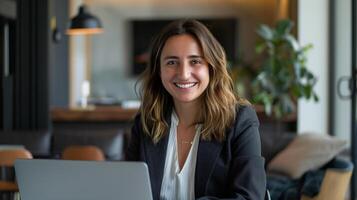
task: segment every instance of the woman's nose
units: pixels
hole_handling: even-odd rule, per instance
[[[181,79],[188,79],[190,77],[191,73],[190,67],[188,63],[184,62],[182,62],[182,65],[181,63],[178,69],[178,74]]]

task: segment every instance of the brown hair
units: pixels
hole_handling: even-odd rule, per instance
[[[146,68],[141,78],[142,83],[141,94],[142,105],[140,109],[142,126],[145,133],[151,137],[154,143],[158,142],[167,131],[169,126],[165,117],[170,116],[171,109],[173,106],[173,100],[171,96],[165,89],[162,84],[160,76],[160,58],[164,45],[168,38],[177,35],[188,34],[194,37],[201,47],[204,59],[208,62],[210,79],[208,86],[202,95],[203,100],[199,112],[199,120],[202,125],[202,138],[208,140],[214,138],[221,141],[225,138],[225,131],[233,122],[236,116],[236,106],[239,102],[243,102],[234,92],[233,82],[227,71],[226,64],[226,56],[222,47],[207,28],[201,23],[195,20],[179,20],[171,23],[164,28],[157,36],[152,43],[148,66]]]

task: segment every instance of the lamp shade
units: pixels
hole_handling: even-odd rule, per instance
[[[103,31],[102,26],[100,20],[96,17],[89,13],[88,9],[85,5],[81,5],[79,9],[78,15],[77,15],[71,19],[70,23],[70,27],[67,31],[67,34],[72,35],[82,35],[95,34],[102,33]]]

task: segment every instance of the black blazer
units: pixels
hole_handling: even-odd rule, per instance
[[[261,146],[259,132],[258,128],[259,124],[255,111],[249,106],[239,106],[237,116],[234,125],[226,131],[226,139],[222,142],[214,140],[210,141],[200,140],[198,149],[195,176],[195,199],[219,199],[223,198],[227,199],[248,200],[263,200],[266,188],[266,177],[264,167],[264,159],[261,155]],[[143,134],[139,114],[135,120],[130,141],[126,153],[126,159],[130,161],[143,161],[147,163],[149,170],[152,191],[154,199],[159,199],[165,162],[168,139],[167,134],[155,145],[150,138]],[[169,125],[171,120],[171,111],[166,118]]]

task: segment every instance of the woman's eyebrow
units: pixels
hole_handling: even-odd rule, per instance
[[[167,56],[163,58],[165,59],[163,60],[174,59],[179,59],[179,57],[175,56]]]
[[[166,56],[162,59],[164,60],[173,59],[179,59],[179,57],[177,56]],[[203,57],[199,55],[188,55],[190,56],[186,56],[191,59],[194,58],[201,58],[202,60]]]
[[[187,57],[191,58],[204,58],[202,56],[198,55],[191,55]]]

